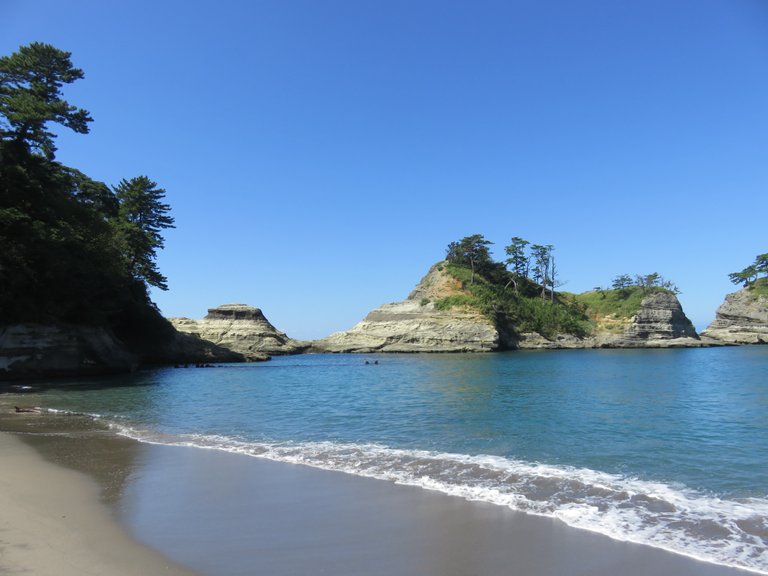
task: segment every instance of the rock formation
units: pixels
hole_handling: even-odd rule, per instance
[[[17,324],[0,327],[0,379],[8,379],[92,375],[125,372],[136,368],[138,361],[110,331],[101,327],[63,325]]]
[[[434,265],[406,300],[381,306],[368,314],[365,319],[349,330],[337,333],[313,343],[313,350],[332,352],[482,352],[515,348],[529,349],[548,348],[590,348],[689,347],[706,345],[699,338],[690,320],[686,317],[676,296],[668,292],[654,292],[644,298],[637,314],[630,318],[620,320],[605,318],[595,324],[594,333],[588,337],[579,337],[569,334],[560,334],[552,338],[546,338],[537,333],[517,333],[514,325],[504,322],[495,323],[475,308],[456,306],[446,310],[438,310],[434,303],[442,298],[464,294],[460,281],[445,272],[441,264]]]
[[[313,348],[319,351],[336,352],[475,352],[496,350],[499,346],[499,333],[488,319],[476,310],[464,307],[456,307],[443,311],[436,309],[434,302],[444,297],[461,292],[460,282],[444,273],[438,265],[432,267],[405,301],[383,305],[368,314],[365,319],[347,331],[335,333],[321,340],[313,342]]]
[[[177,330],[243,355],[248,361],[265,360],[271,355],[280,355],[300,353],[307,348],[309,344],[294,340],[276,329],[265,317],[260,309],[242,304],[229,304],[209,309],[207,315],[201,320],[194,320],[187,318],[170,318],[169,320]]]
[[[225,362],[240,362],[244,360],[243,356],[210,343],[176,331],[169,332],[169,338],[154,350],[152,357],[143,357],[134,353],[106,327],[59,324],[17,324],[0,327],[0,380],[89,376],[133,371],[141,365]]]
[[[726,344],[768,344],[768,296],[757,294],[748,287],[736,292],[727,295],[722,305],[717,309],[715,320],[702,332],[702,336]]]

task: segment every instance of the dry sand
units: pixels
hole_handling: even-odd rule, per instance
[[[80,473],[46,462],[37,452],[10,433],[0,433],[0,575],[66,576],[144,576],[148,575],[189,576],[192,572],[181,569],[154,551],[136,542],[115,520],[108,507],[100,501],[100,488],[95,481]]]

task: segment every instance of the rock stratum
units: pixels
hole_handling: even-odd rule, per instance
[[[491,321],[478,311],[467,307],[455,307],[445,311],[437,309],[434,301],[461,292],[461,282],[441,271],[437,265],[432,267],[405,301],[383,305],[369,313],[363,320],[348,331],[335,333],[323,339],[312,342],[316,351],[335,352],[484,352],[500,349],[499,333]]]
[[[62,324],[40,324],[28,323],[0,326],[0,380],[34,379],[60,377],[91,376],[129,372],[147,364],[174,364],[212,362],[229,362],[244,361],[242,356],[199,339],[169,329],[168,339],[154,351],[151,358],[135,354],[106,327]]]
[[[486,352],[506,349],[585,348],[648,348],[691,347],[706,345],[699,338],[690,320],[686,317],[676,296],[669,292],[653,292],[643,299],[636,315],[625,319],[602,318],[593,320],[594,330],[590,336],[562,334],[547,338],[537,333],[518,333],[513,324],[493,321],[478,310],[467,306],[455,306],[445,310],[438,309],[435,302],[447,297],[466,293],[460,281],[446,272],[443,264],[434,265],[405,301],[383,305],[369,313],[362,321],[349,330],[336,333],[313,343],[313,350],[329,352]]]
[[[726,344],[768,344],[768,296],[756,293],[748,287],[736,292],[727,295],[722,305],[717,309],[715,320],[702,332],[702,336]]]
[[[211,343],[242,355],[248,361],[257,361],[266,360],[273,355],[297,354],[307,350],[308,344],[290,338],[284,333],[276,329],[266,318],[260,309],[243,304],[226,304],[208,310],[207,316],[200,320],[185,318],[169,318],[169,320],[178,331]]]
[[[708,345],[699,338],[691,321],[687,318],[677,297],[670,292],[654,292],[643,298],[637,313],[629,318],[621,319],[593,315],[587,310],[594,323],[594,331],[592,335],[584,337],[562,334],[552,339],[547,339],[538,334],[524,333],[516,346],[523,349],[530,348],[663,348],[686,347],[698,347]]]

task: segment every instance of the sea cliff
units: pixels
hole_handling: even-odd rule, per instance
[[[761,282],[757,284],[727,295],[722,305],[717,309],[715,319],[702,333],[703,337],[717,341],[724,344],[768,344],[768,297],[765,282]]]
[[[441,299],[461,291],[460,282],[446,274],[437,264],[431,268],[427,274],[404,301],[383,305],[370,312],[363,320],[348,331],[339,332],[312,343],[315,351],[334,352],[484,352],[498,349],[500,345],[500,334],[491,321],[478,310],[467,306],[454,307],[449,310],[439,310],[436,304]]]
[[[603,311],[599,313],[577,298],[554,300],[546,306],[568,306],[579,311],[584,320],[577,330],[546,333],[521,329],[514,315],[503,313],[492,304],[490,314],[479,307],[471,296],[465,283],[450,273],[447,263],[437,263],[404,301],[383,305],[369,313],[362,321],[349,330],[336,333],[313,343],[313,350],[332,352],[485,352],[508,349],[686,347],[703,346],[690,320],[686,317],[676,296],[668,290],[653,290],[644,296],[633,314],[623,317]],[[457,302],[449,306],[440,305],[446,302]]]
[[[170,318],[169,320],[178,331],[227,349],[242,355],[249,361],[267,360],[270,356],[302,353],[310,344],[292,339],[275,328],[266,318],[260,309],[243,304],[227,304],[209,309],[207,315],[201,320],[185,318]]]
[[[168,326],[168,331],[150,354],[139,352],[128,346],[107,327],[57,323],[47,324],[26,323],[0,326],[0,380],[35,379],[57,377],[78,377],[129,372],[146,365],[243,361],[243,356],[209,342],[180,333]]]

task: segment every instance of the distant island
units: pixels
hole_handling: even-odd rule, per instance
[[[557,291],[558,277],[553,246],[534,244],[515,236],[504,250],[509,257],[505,262],[494,262],[487,247],[492,243],[477,233],[448,245],[445,261],[435,264],[405,301],[383,306],[373,311],[360,323],[349,331],[334,334],[313,344],[316,349],[339,352],[368,352],[489,351],[528,348],[664,347],[705,346],[680,306],[674,285],[656,273],[631,277],[627,275],[617,276],[611,289],[597,289],[580,295]]]

